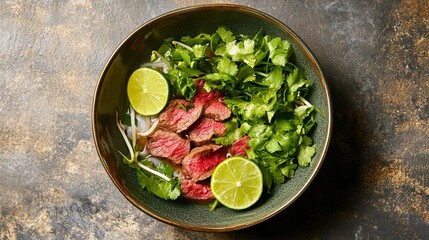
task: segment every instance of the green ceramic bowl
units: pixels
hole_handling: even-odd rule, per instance
[[[113,53],[100,76],[93,101],[93,135],[98,153],[105,170],[117,188],[132,204],[145,213],[158,220],[176,226],[199,231],[228,231],[240,229],[254,225],[272,217],[291,205],[303,192],[309,185],[322,165],[330,141],[332,116],[329,92],[324,76],[314,56],[296,34],[281,22],[262,12],[246,7],[234,5],[220,5],[216,4],[191,7],[177,10],[160,16],[144,24],[128,36]],[[316,119],[318,124],[312,136],[317,146],[317,152],[310,166],[306,168],[299,168],[293,178],[285,183],[274,188],[271,195],[264,195],[257,204],[246,210],[239,211],[231,210],[221,206],[211,213],[207,204],[199,204],[183,200],[169,201],[163,200],[141,189],[137,182],[134,170],[122,163],[122,158],[117,149],[126,152],[126,147],[115,124],[115,112],[125,113],[127,106],[126,88],[128,79],[133,70],[142,63],[148,61],[152,50],[158,48],[165,38],[173,37],[192,36],[202,32],[213,33],[219,25],[226,26],[236,32],[252,36],[262,29],[268,34],[281,37],[290,41],[295,52],[296,63],[307,71],[308,76],[312,81],[314,90],[308,99],[325,114],[317,114]]]

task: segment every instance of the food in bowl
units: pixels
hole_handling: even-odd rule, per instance
[[[332,113],[329,90],[323,73],[315,57],[302,41],[291,29],[281,22],[263,12],[248,7],[228,4],[210,4],[183,8],[159,16],[144,23],[133,32],[128,35],[112,54],[101,73],[94,93],[92,121],[92,128],[95,145],[102,165],[114,185],[123,196],[139,210],[151,217],[164,223],[183,228],[200,231],[221,232],[242,229],[262,222],[280,213],[298,199],[315,178],[322,165],[328,149],[332,128]],[[304,98],[318,108],[324,114],[314,114],[316,124],[309,135],[316,146],[316,151],[307,167],[297,167],[292,178],[281,184],[273,184],[268,195],[266,188],[257,202],[251,207],[238,211],[225,207],[219,207],[209,213],[207,203],[203,204],[180,197],[173,201],[161,199],[140,186],[136,176],[136,170],[123,163],[123,158],[118,151],[127,155],[127,147],[115,122],[116,111],[123,122],[130,105],[127,95],[127,84],[132,73],[144,63],[149,63],[152,50],[160,48],[164,40],[172,37],[180,41],[183,36],[196,36],[202,33],[214,33],[219,26],[225,26],[237,33],[249,36],[255,36],[262,28],[265,34],[272,36],[278,36],[290,42],[294,52],[289,60],[306,71],[307,79],[311,80],[311,90]]]
[[[221,25],[214,33],[203,33],[178,39],[167,38],[159,49],[152,51],[151,61],[141,65],[130,76],[126,93],[130,104],[127,113],[120,113],[115,121],[128,147],[128,153],[121,152],[125,163],[135,170],[138,181],[141,187],[163,199],[173,200],[182,198],[214,203],[211,209],[215,208],[218,202],[230,208],[239,210],[247,208],[256,203],[263,191],[268,195],[273,185],[283,183],[293,177],[297,168],[308,166],[316,152],[316,147],[309,135],[316,123],[315,117],[316,109],[306,98],[311,89],[311,83],[304,70],[290,59],[294,52],[290,42],[277,36],[265,35],[263,28],[254,37],[236,33]]]

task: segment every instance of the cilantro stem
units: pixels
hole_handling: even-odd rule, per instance
[[[298,100],[299,100],[304,104],[307,106],[312,107],[310,106],[314,106],[306,100],[306,99],[301,96],[299,96]]]
[[[255,73],[266,78],[267,76],[268,78],[268,74],[262,72],[256,71],[255,72]]]
[[[214,211],[218,204],[218,200],[216,199],[211,205],[209,212],[210,211]]]
[[[309,102],[304,98],[300,96],[299,96],[298,100],[300,101],[307,106],[311,107],[312,106],[314,107],[315,111],[323,115],[324,116],[325,116],[323,112],[319,109],[316,107],[315,107]]]
[[[152,124],[150,128],[146,131],[145,132],[141,132],[137,133],[137,135],[145,137],[149,136],[152,132],[153,133],[157,126],[159,122],[159,119],[156,119]]]

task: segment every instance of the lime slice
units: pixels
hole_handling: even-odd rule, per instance
[[[220,163],[215,169],[211,178],[211,190],[215,198],[226,207],[237,210],[245,209],[253,205],[261,196],[263,189],[263,180],[262,173],[257,164],[245,158],[235,156],[227,159]]]
[[[162,73],[156,70],[151,68],[144,67],[138,69],[133,72],[129,79],[127,87],[127,91],[128,97],[132,107],[136,110],[135,111],[144,116],[150,116],[155,115],[159,113],[164,109],[168,102],[169,98],[169,85],[167,80]]]

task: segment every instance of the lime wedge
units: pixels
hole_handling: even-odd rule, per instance
[[[127,91],[128,97],[132,107],[136,110],[135,111],[144,116],[151,116],[155,115],[159,113],[164,109],[168,102],[169,98],[169,85],[167,80],[162,73],[156,70],[151,68],[144,67],[138,69],[133,72],[129,79],[127,87]]]
[[[234,156],[227,159],[220,163],[215,169],[211,178],[211,190],[215,198],[226,207],[237,210],[241,210],[250,207],[259,200],[263,190],[263,180],[262,173],[257,164],[243,157]]]

